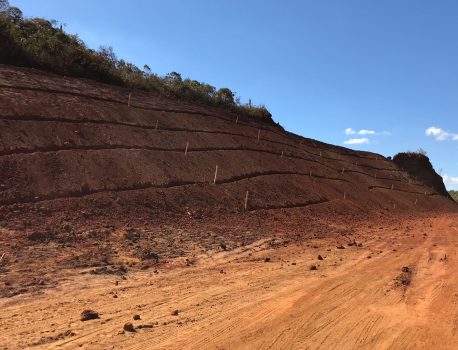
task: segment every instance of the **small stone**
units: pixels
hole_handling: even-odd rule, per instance
[[[124,330],[128,332],[135,332],[134,325],[133,327],[132,323],[125,323],[123,327]]]
[[[320,255],[318,255],[317,258],[319,260],[324,260],[324,258]]]
[[[317,270],[317,266],[316,265],[312,265],[311,267],[310,265],[310,270]]]
[[[175,310],[170,314],[173,316],[178,316],[180,311],[179,310]]]
[[[264,260],[264,262],[269,262],[272,260],[268,257],[267,256]]]
[[[89,320],[98,319],[99,317],[99,313],[93,310],[87,309],[81,313],[81,321],[85,321]]]
[[[140,315],[137,314],[133,316],[133,320],[140,320],[141,319]]]

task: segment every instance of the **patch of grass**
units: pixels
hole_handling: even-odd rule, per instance
[[[452,190],[450,190],[449,193],[454,200],[458,203],[458,191]]]

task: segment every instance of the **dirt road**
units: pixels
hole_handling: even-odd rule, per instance
[[[265,241],[233,251],[203,255],[186,267],[172,268],[128,274],[127,279],[112,276],[74,275],[57,287],[40,295],[24,295],[0,300],[0,349],[42,348],[47,349],[348,349],[458,349],[458,301],[458,216],[444,215],[433,218],[413,220],[391,225],[368,225],[353,233],[350,241],[356,241],[356,245],[348,246],[348,238],[341,241],[327,239],[296,245],[279,242],[276,249]],[[79,315],[85,308],[100,312],[100,319],[82,322]],[[123,325],[130,322],[137,328],[135,332],[123,332]],[[343,243],[345,249],[337,249],[336,243]],[[132,320],[137,313],[141,320]],[[315,264],[318,270],[310,270]],[[324,260],[317,259],[319,253]]]

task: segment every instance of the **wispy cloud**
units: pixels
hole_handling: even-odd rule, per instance
[[[449,176],[445,174],[445,175],[442,176],[444,183],[448,189],[458,189],[458,175],[457,177]]]
[[[354,145],[369,144],[370,142],[371,141],[367,138],[352,138],[350,139],[345,141],[342,143],[349,145]]]
[[[367,130],[363,129],[359,131],[358,134],[361,135],[375,135],[376,133],[376,132],[372,130]]]
[[[382,135],[386,136],[391,135],[391,133],[387,131],[378,132],[374,130],[363,129],[359,130],[355,130],[352,128],[348,128],[344,131],[346,135]]]
[[[432,126],[427,129],[426,128],[425,134],[428,136],[434,137],[436,140],[440,141],[444,141],[449,140],[458,141],[458,134],[449,132],[441,128]]]

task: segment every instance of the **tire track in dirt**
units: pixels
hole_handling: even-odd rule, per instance
[[[159,274],[144,272],[129,274],[128,279],[115,285],[116,277],[79,275],[69,279],[57,290],[51,291],[49,296],[19,299],[8,303],[0,300],[2,310],[8,323],[0,336],[0,340],[12,348],[26,348],[39,339],[71,329],[77,335],[42,345],[42,349],[73,349],[83,345],[92,349],[154,350],[191,349],[333,349],[340,350],[405,349],[428,350],[433,349],[454,350],[458,339],[455,331],[458,312],[455,293],[458,289],[458,278],[456,274],[458,241],[454,228],[458,218],[455,214],[425,220],[411,221],[400,231],[396,223],[375,234],[362,230],[354,234],[364,238],[364,248],[339,250],[331,249],[316,273],[307,269],[318,251],[303,246],[256,252],[250,259],[239,263],[221,259],[216,265],[203,258],[195,267],[164,271]],[[134,313],[140,313],[142,320],[135,324],[159,321],[158,325],[149,330],[139,330],[135,333],[118,334],[125,322],[130,322]],[[418,266],[409,287],[396,287],[392,282],[403,266]],[[102,312],[102,319],[83,323],[78,319],[81,308],[91,307]],[[333,246],[334,239],[320,242],[320,251]],[[268,264],[260,261],[266,255],[276,259]],[[170,310],[181,309],[180,316],[170,316]],[[370,252],[381,250],[382,254],[374,254],[372,259],[365,258]],[[443,251],[447,251],[449,258],[446,262],[440,260]],[[397,251],[392,251],[392,239],[396,242]],[[428,233],[427,239],[417,239],[424,233]],[[113,291],[120,297],[115,299],[110,296]],[[248,258],[249,250],[239,255]],[[429,253],[435,253],[432,261]],[[228,273],[220,274],[220,268]],[[285,264],[294,261],[297,265]]]

